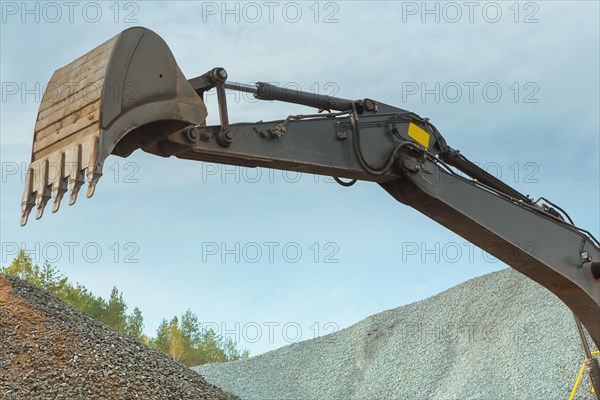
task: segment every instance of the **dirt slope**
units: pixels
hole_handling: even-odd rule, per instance
[[[237,398],[208,383],[199,375],[161,353],[137,342],[119,333],[68,305],[46,292],[38,289],[26,282],[0,274],[0,399],[176,399],[199,399],[216,400]]]

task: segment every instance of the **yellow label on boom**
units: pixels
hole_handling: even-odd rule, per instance
[[[415,140],[420,144],[426,148],[429,148],[430,134],[428,133],[417,125],[411,122],[408,128],[408,135]]]

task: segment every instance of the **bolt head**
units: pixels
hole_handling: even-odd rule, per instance
[[[370,99],[364,99],[363,104],[365,111],[369,112],[376,111],[377,109],[377,103],[374,101]]]
[[[185,132],[187,136],[188,140],[189,140],[192,142],[194,142],[198,140],[200,136],[199,132],[197,128],[198,127],[194,127],[187,129]]]

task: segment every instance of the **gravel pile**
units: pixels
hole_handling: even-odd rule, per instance
[[[19,279],[0,275],[0,398],[5,399],[165,399],[238,399],[205,381],[201,376],[159,352],[118,333],[110,328],[64,303],[55,297]]]
[[[244,361],[200,366],[193,368],[209,381],[247,400],[327,400],[332,399],[355,400],[418,400],[422,399],[449,400],[486,399],[563,400],[568,398],[582,362],[583,354],[571,312],[548,291],[514,270],[508,269],[468,281],[426,300],[374,315],[344,330],[319,338],[291,345]],[[586,376],[578,392],[578,399],[593,399]]]

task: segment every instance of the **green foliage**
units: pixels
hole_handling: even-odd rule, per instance
[[[2,267],[2,273],[24,279],[28,281],[33,284],[35,284],[33,280],[34,276],[33,265],[30,257],[26,256],[25,251],[20,251],[18,256],[12,261],[9,267]]]
[[[143,329],[144,327],[143,318],[140,308],[135,307],[131,315],[127,316],[126,327],[126,333],[131,337],[135,339],[140,342],[144,343],[144,338]]]
[[[123,294],[114,286],[108,301],[99,296],[95,296],[86,288],[79,284],[72,284],[58,269],[46,262],[41,268],[33,264],[31,258],[21,251],[8,267],[0,267],[0,273],[14,276],[26,280],[36,286],[53,294],[62,300],[110,326],[116,330],[126,334],[140,342],[160,350],[174,359],[188,366],[193,366],[208,363],[223,362],[249,358],[248,350],[241,351],[237,348],[235,343],[229,338],[225,340],[212,330],[203,331],[197,315],[188,310],[179,318],[175,316],[169,321],[163,319],[156,332],[155,338],[149,338],[143,334],[144,322],[140,308],[135,307],[130,315],[126,313],[128,307],[123,298]]]
[[[102,321],[105,321],[105,317],[107,308],[107,302],[100,297],[96,297],[88,290],[80,284],[73,285],[69,285],[63,290],[62,294],[55,294],[64,301],[88,314],[93,317]]]
[[[236,347],[235,343],[230,339],[224,340],[212,330],[203,330],[197,316],[191,310],[187,310],[180,318],[174,316],[169,322],[164,318],[158,329],[156,337],[151,343],[153,347],[169,355],[174,359],[186,365],[191,366],[211,363],[231,361],[248,358],[249,354],[247,350],[240,352]]]
[[[112,327],[116,330],[122,333],[126,332],[127,324],[128,315],[126,314],[127,306],[123,299],[122,293],[120,293],[116,287],[113,287],[110,296],[106,309],[106,314],[103,320],[107,324]]]

